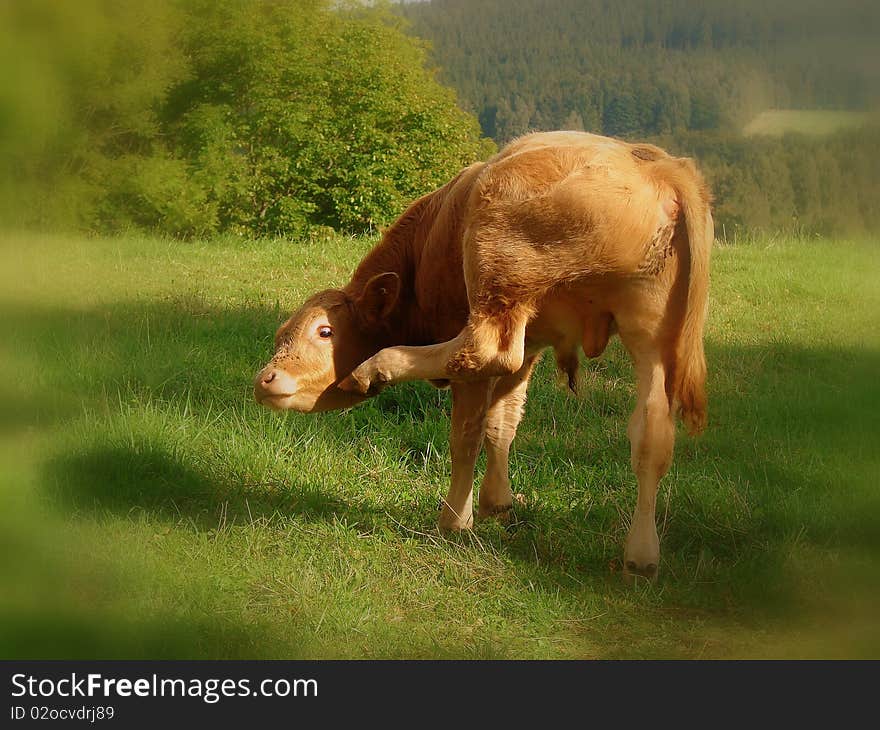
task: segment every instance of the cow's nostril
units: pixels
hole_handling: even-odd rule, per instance
[[[274,370],[269,373],[263,376],[262,381],[261,381],[263,385],[267,385],[276,379],[277,372]]]

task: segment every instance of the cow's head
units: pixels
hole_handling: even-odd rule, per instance
[[[275,353],[272,359],[257,375],[254,382],[254,396],[259,403],[274,409],[314,412],[345,408],[364,401],[365,397],[340,390],[337,386],[354,368],[388,343],[389,317],[394,309],[400,293],[400,279],[396,273],[382,273],[370,279],[360,294],[353,296],[344,290],[334,289],[322,291],[308,299],[278,330],[275,336]]]

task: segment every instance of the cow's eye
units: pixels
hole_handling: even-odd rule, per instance
[[[332,337],[332,329],[328,326],[322,326],[318,328],[318,333],[320,337],[326,339]]]

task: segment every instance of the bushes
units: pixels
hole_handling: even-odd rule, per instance
[[[102,231],[134,225],[181,236],[234,232],[252,234],[288,234],[321,224],[353,233],[392,221],[411,199],[443,183],[464,165],[492,151],[492,142],[481,139],[477,120],[458,109],[453,92],[439,85],[425,66],[425,49],[400,31],[399,20],[386,11],[314,0],[249,0],[136,3],[93,0],[66,9],[49,0],[4,8],[6,33],[0,47],[17,42],[25,56],[24,71],[58,96],[38,141],[28,140],[27,118],[0,113],[8,121],[4,136],[21,139],[21,145],[0,148],[12,174],[5,181],[7,212],[28,210],[25,222],[71,222]],[[0,97],[0,112],[36,106],[27,93],[7,95]],[[63,206],[54,193],[63,187],[75,191],[72,204]]]

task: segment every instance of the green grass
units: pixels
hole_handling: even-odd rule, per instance
[[[771,109],[760,113],[745,126],[743,133],[747,136],[763,135],[778,136],[789,133],[797,133],[812,136],[825,136],[844,130],[857,128],[878,123],[877,115],[872,113],[838,110]]]
[[[635,493],[624,426],[634,401],[630,364],[617,341],[600,360],[588,363],[578,398],[556,384],[550,357],[539,368],[512,457],[513,488],[525,498],[512,527],[481,522],[473,535],[449,537],[435,530],[438,502],[447,488],[449,395],[422,383],[396,387],[355,410],[316,416],[268,413],[250,401],[250,379],[269,355],[275,326],[312,290],[342,284],[372,241],[331,237],[304,242],[226,240],[184,243],[134,236],[107,239],[6,234],[1,248],[0,386],[0,657],[457,657],[533,658],[879,656],[880,501],[877,439],[880,398],[880,251],[875,242],[793,241],[716,248],[707,346],[711,370],[711,429],[696,441],[680,432],[675,463],[664,484],[658,510],[663,552],[660,583],[627,588],[620,579],[620,557]]]

